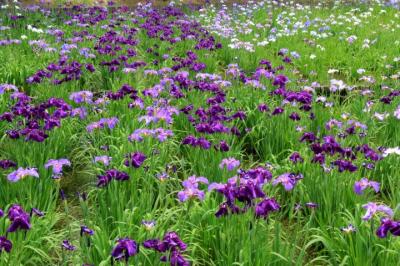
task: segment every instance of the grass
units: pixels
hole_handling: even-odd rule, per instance
[[[37,167],[40,178],[27,177],[16,183],[7,181],[7,175],[15,169],[0,170],[0,207],[6,212],[12,204],[20,204],[28,213],[32,207],[44,211],[44,217],[31,216],[31,229],[6,234],[13,245],[11,252],[0,252],[0,265],[77,265],[85,263],[96,265],[111,265],[111,252],[118,238],[128,237],[140,243],[152,238],[162,238],[167,231],[176,231],[189,248],[182,254],[193,265],[398,265],[400,240],[392,235],[381,239],[376,236],[380,216],[368,221],[361,220],[365,212],[362,205],[372,201],[385,204],[395,210],[394,221],[398,216],[397,208],[399,201],[397,170],[399,156],[392,154],[376,162],[372,171],[362,165],[373,162],[358,151],[353,163],[360,168],[355,172],[327,170],[312,161],[314,154],[309,143],[299,141],[304,132],[314,132],[319,138],[332,134],[342,147],[353,148],[367,143],[373,149],[400,146],[400,125],[394,113],[400,104],[399,97],[394,97],[391,104],[383,104],[380,99],[399,88],[400,43],[398,39],[400,14],[398,9],[377,4],[294,5],[288,3],[277,7],[269,1],[240,5],[208,5],[202,9],[181,6],[186,15],[182,17],[189,24],[193,34],[203,34],[208,30],[222,46],[220,50],[194,49],[201,37],[184,39],[173,44],[161,38],[161,33],[150,38],[143,22],[171,28],[173,37],[184,36],[185,24],[164,11],[150,12],[144,7],[128,11],[98,10],[81,17],[89,9],[71,10],[30,11],[13,7],[1,10],[0,25],[11,27],[0,31],[0,40],[19,39],[21,44],[0,46],[0,83],[13,84],[32,98],[32,104],[38,105],[51,97],[63,99],[74,108],[84,106],[88,111],[87,118],[69,117],[61,120],[61,125],[48,132],[49,136],[43,143],[8,138],[5,131],[19,127],[18,122],[0,121],[0,159],[11,159],[21,167]],[[240,160],[242,170],[268,165],[274,179],[285,172],[301,173],[304,177],[291,192],[267,182],[263,189],[267,196],[275,198],[282,208],[265,219],[256,219],[253,211],[216,218],[215,213],[224,199],[218,192],[207,192],[206,186],[199,185],[205,192],[204,200],[178,201],[177,194],[182,188],[181,182],[193,175],[207,177],[210,182],[223,183],[236,174],[219,167],[222,159],[230,157]],[[193,104],[192,116],[197,118],[195,111],[206,113],[208,122],[217,105],[225,108],[221,115],[230,116],[239,111],[244,111],[246,118],[223,121],[224,126],[239,129],[240,135],[221,133],[207,134],[199,133],[183,112],[173,116],[173,124],[163,121],[147,124],[139,119],[147,110],[128,106],[134,100],[128,97],[110,102],[106,105],[76,104],[69,97],[72,92],[89,90],[99,97],[118,90],[126,83],[135,88],[145,107],[156,106],[155,100],[166,99],[169,106],[179,110]],[[194,51],[198,61],[206,64],[205,72],[218,75],[232,84],[219,90],[226,100],[219,104],[210,104],[217,96],[217,92],[174,81],[175,87],[167,86],[155,99],[142,94],[162,81],[163,76],[146,74],[145,70],[157,70],[177,64],[178,57],[185,58],[188,50]],[[300,110],[301,103],[287,104],[283,97],[270,93],[277,88],[267,77],[259,79],[265,90],[253,87],[226,73],[230,64],[234,64],[249,77],[255,73],[262,59],[269,60],[277,73],[288,77],[287,90],[297,92],[311,89],[316,82],[321,85],[312,91],[311,111]],[[63,44],[74,42],[71,38],[89,34],[97,37],[92,38],[82,37],[68,54],[70,60],[77,60],[83,65],[91,63],[97,69],[92,73],[83,68],[81,78],[54,86],[48,78],[37,84],[28,84],[26,79],[53,62],[58,62]],[[124,73],[121,68],[112,73],[99,62],[109,61],[125,53],[127,48],[135,49],[136,56],[128,59],[129,63],[142,61],[148,64],[132,73]],[[95,48],[106,31],[139,41],[134,45],[107,43],[112,47],[119,46],[123,49],[115,55],[101,54]],[[129,141],[127,137],[137,129],[155,129],[160,127],[173,130],[174,135],[162,143],[149,135],[141,142]],[[104,188],[96,188],[97,176],[112,168],[126,172],[130,178],[125,181],[113,181]],[[128,260],[128,265],[158,265],[161,255],[141,247],[138,254]],[[72,167],[65,167],[60,182],[51,178],[51,170],[44,167],[48,159],[69,158]],[[379,194],[368,188],[362,196],[354,193],[353,186],[363,176],[382,184]],[[106,128],[89,133],[85,127],[101,118],[118,117],[119,123],[112,129]],[[140,168],[124,166],[125,154],[139,151],[148,157]],[[204,137],[212,143],[209,150],[182,144],[182,139],[189,135]],[[368,127],[344,138],[336,137],[346,129],[349,120],[358,121]],[[0,113],[9,112],[15,103],[8,92],[0,95]],[[54,52],[33,49],[28,41],[40,39],[58,50]],[[336,93],[329,90],[333,79],[342,81],[355,89]],[[97,22],[83,21],[81,27],[74,21],[69,25],[63,22],[76,18],[94,17],[103,11],[105,18]],[[113,158],[109,166],[93,163],[94,156],[107,155]],[[345,128],[326,129],[325,124],[332,118],[342,121]],[[11,221],[3,216],[0,220],[0,235],[5,235]],[[61,248],[61,244],[66,238],[78,248],[71,252]],[[295,151],[300,153],[305,162],[295,164],[288,158]],[[93,236],[79,236],[82,224],[94,230]],[[286,47],[291,62],[286,64],[277,52]],[[213,147],[224,140],[231,148],[224,153]],[[65,34],[59,38],[46,33],[46,29],[61,29]],[[156,220],[155,227],[147,231],[141,220]],[[87,59],[78,51],[87,47],[96,57]],[[336,154],[326,157],[326,168],[340,157]],[[197,73],[188,67],[184,67],[193,83]],[[261,103],[267,104],[271,112],[260,112],[258,108]],[[375,112],[389,114],[382,122],[374,116]],[[340,229],[353,224],[357,231],[348,233]],[[166,172],[170,177],[161,182],[156,175]],[[276,107],[284,107],[283,114],[271,115]],[[296,111],[301,119],[295,122],[288,116]],[[67,192],[67,200],[59,198],[60,188]],[[9,14],[20,13],[24,18],[12,20]],[[27,24],[45,31],[38,33],[28,29]],[[369,101],[374,103],[370,112],[363,111]],[[176,88],[184,97],[176,97],[170,92]],[[87,192],[86,201],[75,194]],[[312,202],[319,205],[310,209],[305,204]],[[357,36],[353,43],[347,39],[352,36]],[[174,77],[177,73],[173,72],[164,78]],[[187,21],[199,21],[198,26]]]

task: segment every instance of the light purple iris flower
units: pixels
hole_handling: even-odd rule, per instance
[[[10,84],[0,84],[0,94],[5,94],[3,93],[11,91],[15,92],[18,92],[18,88],[14,85]]]
[[[83,103],[92,103],[93,93],[89,91],[78,91],[80,92],[75,92],[70,95],[69,99],[74,101],[74,102],[78,104]]]
[[[301,174],[297,175],[292,173],[284,173],[276,178],[272,183],[272,185],[276,186],[277,185],[280,183],[284,186],[285,190],[288,191],[292,190],[296,184],[300,179],[303,179],[303,177]]]
[[[53,159],[51,159],[44,165],[46,169],[52,167],[53,176],[51,176],[55,179],[59,179],[62,174],[63,165],[64,166],[71,166],[71,162],[67,159],[63,159],[65,158],[61,159],[57,159],[59,160]]]
[[[205,193],[201,190],[197,188],[199,183],[208,184],[208,182],[207,178],[203,177],[190,176],[188,179],[182,182],[182,186],[184,187],[184,190],[178,192],[178,199],[182,202],[186,201],[192,198],[198,198],[203,201]]]
[[[365,177],[357,181],[356,181],[354,185],[354,189],[355,193],[360,195],[364,193],[362,192],[368,187],[372,187],[375,191],[377,194],[380,190],[380,185],[379,183],[374,181],[370,181],[366,178]]]
[[[378,212],[384,213],[385,214],[390,217],[394,216],[393,215],[393,210],[389,207],[383,204],[377,204],[373,202],[369,202],[369,203],[363,205],[362,207],[367,210],[365,215],[361,218],[364,220],[369,220]]]
[[[20,167],[15,171],[9,174],[7,177],[10,182],[17,182],[22,179],[28,176],[32,176],[38,178],[39,178],[39,175],[36,168],[22,168]]]
[[[109,165],[111,160],[112,160],[112,157],[106,156],[108,155],[105,155],[101,156],[96,156],[94,159],[94,161],[95,163],[100,162],[104,165],[107,166]]]
[[[86,127],[87,131],[91,133],[96,129],[101,129],[105,127],[106,125],[109,129],[113,129],[119,121],[118,118],[114,117],[110,118],[103,118],[96,122],[91,123]]]
[[[219,166],[222,170],[226,165],[227,170],[230,171],[234,170],[236,168],[240,165],[240,161],[235,159],[236,158],[226,158],[222,160]]]
[[[80,119],[85,119],[88,113],[87,112],[86,108],[84,107],[78,107],[80,108],[75,108],[71,110],[71,116],[74,117],[79,116]]]
[[[143,141],[144,137],[149,136],[156,138],[161,142],[164,142],[169,137],[173,136],[173,134],[172,130],[170,130],[162,128],[157,128],[155,129],[138,129],[133,132],[128,138],[129,141],[135,141],[139,142]]]

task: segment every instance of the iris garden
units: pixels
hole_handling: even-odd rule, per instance
[[[56,3],[22,4],[17,1],[2,4],[0,11],[0,220],[0,265],[339,265],[397,265],[400,258],[399,176],[400,150],[400,14],[398,1],[352,1],[287,2],[263,0],[234,3],[215,2],[195,3],[171,2],[162,4],[142,3],[131,6],[110,2],[75,4]]]

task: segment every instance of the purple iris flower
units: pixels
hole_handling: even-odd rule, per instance
[[[380,212],[390,217],[394,216],[393,215],[393,210],[389,207],[383,204],[377,204],[373,202],[369,202],[369,203],[363,205],[362,207],[367,210],[365,215],[361,218],[364,220],[369,220],[378,212]]]
[[[389,232],[393,234],[395,236],[400,236],[400,221],[394,221],[389,218],[382,218],[381,221],[381,223],[378,229],[377,229],[376,233],[378,237],[383,238],[387,237],[387,236]]]
[[[309,203],[305,203],[305,206],[311,209],[314,209],[318,207],[318,204],[313,202],[307,202]]]
[[[278,107],[274,109],[272,113],[272,115],[276,115],[280,114],[284,112],[284,109],[282,107]]]
[[[45,215],[44,212],[43,212],[36,208],[32,208],[31,211],[30,217],[31,215],[31,218],[33,214],[39,217],[43,217]]]
[[[256,205],[255,209],[255,213],[257,217],[262,217],[265,219],[267,218],[270,212],[272,212],[276,211],[280,209],[280,205],[278,204],[274,198],[266,198],[264,199]]]
[[[63,159],[65,158],[61,159],[57,159],[59,160],[53,159],[48,160],[46,164],[44,165],[46,169],[52,167],[52,173],[53,173],[52,177],[55,179],[56,179],[60,178],[62,174],[62,170],[63,166],[71,166],[71,162],[67,159]]]
[[[354,172],[359,168],[353,164],[351,163],[353,162],[346,160],[342,160],[340,159],[335,161],[334,160],[333,165],[334,165],[338,167],[338,171],[341,172],[346,171],[346,170],[350,172]]]
[[[165,262],[169,261],[171,265],[178,266],[190,266],[189,262],[182,256],[182,252],[186,250],[187,246],[180,238],[176,232],[167,232],[164,236],[163,240],[155,239],[146,240],[142,245],[147,249],[152,249],[158,252],[163,253],[169,251],[169,258],[165,255],[160,258],[161,261]]]
[[[109,129],[113,129],[119,121],[118,118],[114,117],[110,118],[103,118],[96,122],[90,123],[86,128],[89,133],[91,133],[96,129],[101,129],[105,127],[106,125]]]
[[[154,131],[150,129],[137,129],[128,137],[129,141],[136,141],[140,142],[143,141],[144,137],[147,136],[152,136],[154,135]]]
[[[109,169],[111,170],[107,170],[105,174],[103,175],[98,176],[98,181],[97,186],[99,187],[103,187],[107,185],[114,179],[118,181],[124,181],[129,180],[129,176],[127,173],[113,169]]]
[[[139,247],[136,241],[132,240],[128,238],[124,238],[118,240],[116,245],[112,251],[111,256],[117,260],[120,260],[124,259],[127,263],[129,259],[129,258],[136,255],[139,251]]]
[[[8,254],[11,251],[12,247],[12,242],[9,240],[4,236],[0,236],[0,255],[3,250],[7,252]]]
[[[366,178],[365,177],[357,181],[356,181],[354,185],[354,189],[355,193],[361,195],[366,188],[369,187],[373,188],[377,194],[380,190],[380,185],[379,183],[374,181],[370,181]]]
[[[300,142],[304,142],[305,141],[311,143],[315,142],[317,138],[316,137],[314,133],[312,132],[305,132],[300,139]]]
[[[269,107],[264,103],[258,105],[258,110],[261,112],[265,112],[269,111]]]
[[[205,195],[203,190],[198,189],[198,185],[199,183],[208,184],[208,180],[204,177],[202,177],[190,176],[188,179],[182,182],[182,186],[184,187],[184,190],[178,192],[178,199],[182,202],[186,201],[192,198],[198,198],[203,201]]]
[[[280,183],[284,186],[285,190],[288,191],[292,190],[296,184],[299,180],[303,179],[303,176],[300,174],[297,175],[293,173],[285,173],[275,178],[277,179],[273,180],[272,185],[276,186],[277,185]]]
[[[8,169],[14,167],[18,166],[17,165],[16,163],[10,160],[0,160],[0,168],[4,169]]]
[[[294,163],[300,163],[304,161],[304,160],[298,152],[293,152],[289,158],[291,162],[292,161]]]
[[[63,240],[62,244],[61,245],[62,248],[69,251],[73,251],[77,248],[76,247],[72,245],[69,241],[70,240]]]
[[[17,182],[22,179],[28,176],[32,176],[38,178],[39,178],[39,175],[36,168],[22,168],[20,167],[15,171],[9,174],[7,177],[10,182]]]
[[[143,163],[147,157],[142,153],[140,152],[134,152],[136,153],[131,153],[126,155],[126,159],[127,158],[124,162],[125,166],[130,166],[130,165],[134,167],[135,168],[139,168]]]
[[[7,232],[14,232],[18,230],[19,229],[24,230],[28,230],[31,228],[30,219],[30,215],[24,211],[22,207],[20,205],[14,204],[9,208],[8,213],[8,217],[11,222],[11,224],[7,230]]]
[[[72,109],[70,115],[72,116],[70,117],[75,117],[80,116],[78,117],[82,120],[85,119],[88,114],[86,108],[84,107],[80,107]]]
[[[94,235],[94,231],[86,226],[84,225],[82,225],[81,228],[80,232],[81,238],[84,234],[85,235],[91,236]]]
[[[234,170],[236,168],[240,165],[240,161],[235,159],[236,158],[226,158],[222,160],[219,166],[222,170],[226,165],[227,170],[230,171]]]

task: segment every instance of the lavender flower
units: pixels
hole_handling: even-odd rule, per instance
[[[394,216],[393,215],[393,210],[389,207],[383,204],[379,204],[379,205],[373,202],[369,202],[369,203],[363,205],[362,207],[367,210],[365,215],[361,218],[364,220],[369,220],[378,212],[380,212],[390,217]]]
[[[78,91],[80,92],[75,92],[70,95],[69,99],[74,101],[74,102],[78,104],[83,103],[92,103],[93,93],[89,91]]]
[[[7,176],[8,180],[11,182],[17,182],[22,179],[28,176],[32,176],[38,178],[39,178],[39,175],[36,168],[21,168],[21,167],[14,171]]]
[[[222,170],[226,165],[227,170],[230,171],[234,170],[236,168],[240,165],[240,161],[235,159],[236,158],[226,158],[222,160],[219,166]]]
[[[14,85],[10,84],[0,84],[0,95],[5,93],[8,92],[12,91],[14,92],[18,92],[18,88]]]
[[[303,179],[303,176],[300,174],[297,175],[293,173],[284,173],[276,178],[272,183],[272,185],[276,186],[277,185],[280,183],[284,186],[285,190],[288,191],[292,190],[296,184],[299,180]]]
[[[366,178],[365,177],[357,181],[356,181],[354,185],[354,189],[355,193],[361,195],[366,188],[369,187],[373,188],[377,194],[380,190],[380,185],[379,183],[374,181],[370,181]]]
[[[99,162],[106,166],[108,166],[109,165],[111,160],[112,160],[112,157],[110,157],[106,155],[101,155],[103,156],[97,156],[94,158],[94,162],[96,163]]]
[[[101,129],[105,127],[106,125],[109,129],[113,129],[119,121],[118,118],[114,117],[110,118],[103,118],[96,122],[94,122],[88,125],[86,128],[89,133],[93,132],[96,129]]]
[[[53,159],[51,159],[44,165],[46,169],[52,167],[52,173],[53,173],[52,177],[55,179],[61,178],[63,166],[71,166],[71,162],[67,159],[57,159],[59,160]]]
[[[204,177],[202,177],[190,176],[188,179],[182,182],[182,185],[185,189],[179,192],[178,193],[178,199],[182,202],[186,201],[192,198],[198,198],[201,200],[205,199],[204,198],[204,191],[198,189],[198,185],[199,183],[208,184],[208,180]]]

